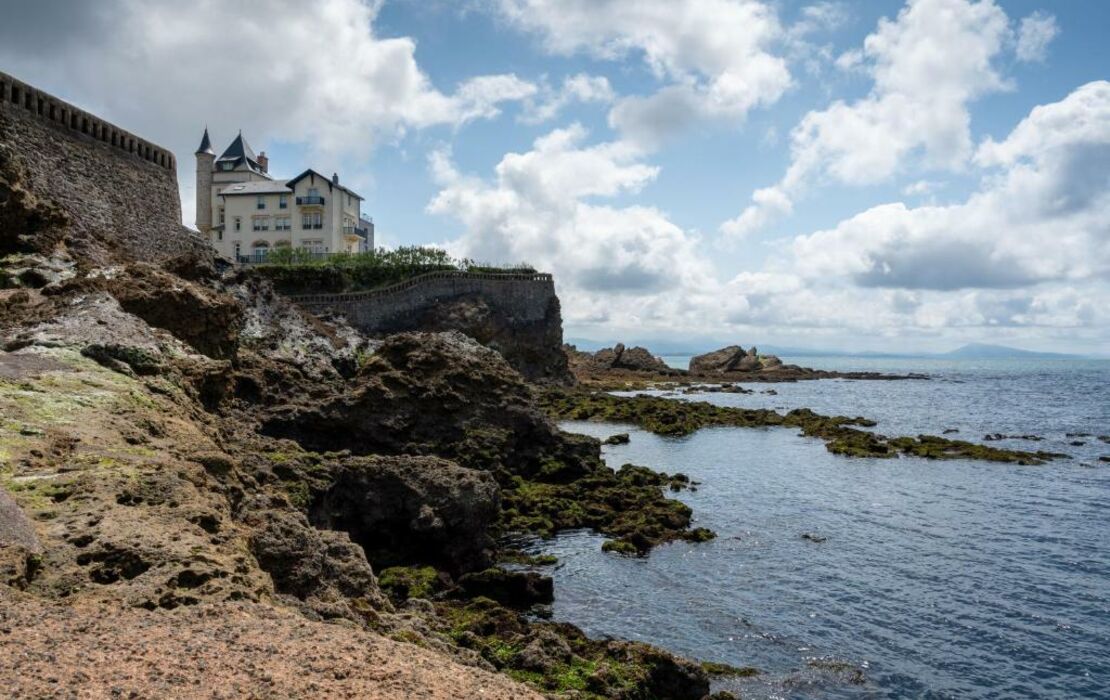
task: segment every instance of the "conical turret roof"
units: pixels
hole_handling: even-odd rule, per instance
[[[205,128],[201,143],[196,152],[197,155],[202,154],[209,154],[214,155],[207,127]]]
[[[257,164],[257,159],[255,154],[240,132],[234,140],[220,156],[218,160],[236,160],[244,158],[253,164]]]

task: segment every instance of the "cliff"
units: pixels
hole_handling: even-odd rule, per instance
[[[366,335],[377,337],[408,331],[458,331],[497,351],[528,380],[561,384],[573,383],[562,347],[562,330],[560,305],[551,275],[534,273],[488,273],[438,270],[384,288],[361,292],[330,294],[302,294],[291,297],[301,306],[319,315],[337,315]]]
[[[0,111],[0,247],[0,526],[0,656],[0,683],[15,697],[77,688],[94,694],[193,697],[225,690],[234,696],[351,695],[378,697],[639,697],[701,698],[709,688],[700,666],[640,643],[590,639],[570,625],[538,621],[526,611],[551,600],[551,583],[539,563],[497,546],[498,536],[511,530],[550,535],[561,529],[588,527],[609,535],[617,551],[644,551],[664,540],[710,538],[708,531],[690,529],[690,509],[662,495],[668,477],[629,465],[616,473],[601,463],[598,441],[561,433],[537,406],[531,385],[498,353],[459,333],[408,333],[370,340],[349,324],[322,321],[290,303],[253,275],[218,267],[210,252],[178,224],[171,169],[153,144],[112,146],[121,131],[56,102],[57,122],[8,82]],[[135,190],[112,193],[117,171]],[[510,558],[528,569],[511,572],[495,565]],[[51,179],[42,162],[59,168]]]

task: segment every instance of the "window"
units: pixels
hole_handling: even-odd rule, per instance
[[[217,237],[218,241],[222,241],[223,239],[223,231],[222,229],[217,231]]]
[[[322,213],[317,212],[315,213],[306,213],[302,215],[302,229],[306,230],[323,228],[323,217]]]
[[[252,244],[252,256],[257,260],[263,259],[268,255],[270,248],[269,244],[265,241],[258,240]]]
[[[230,162],[225,162],[220,164],[221,169],[225,171],[231,171],[234,167],[234,163]]]
[[[279,216],[275,218],[275,230],[280,231],[287,231],[291,230],[291,216]]]
[[[222,225],[225,223],[225,211],[223,207],[220,207],[218,211],[218,223]]]
[[[301,241],[301,247],[313,254],[321,254],[327,251],[321,239],[305,239]]]
[[[241,229],[241,217],[235,217],[234,220],[234,230],[236,231],[240,231]]]
[[[309,188],[308,192],[308,196],[311,197],[318,197],[319,193],[318,188]]]
[[[279,209],[288,209],[288,195],[283,194],[279,196]]]
[[[252,219],[252,229],[255,231],[268,231],[270,227],[270,221],[269,217],[256,217]]]
[[[266,208],[265,201],[265,195],[258,195],[256,198],[256,209],[260,210],[264,210]]]
[[[237,241],[234,244],[234,256],[237,261],[241,256],[241,243]]]

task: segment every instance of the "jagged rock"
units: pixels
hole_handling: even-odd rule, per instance
[[[689,364],[689,372],[697,374],[704,374],[721,373],[733,370],[741,358],[745,357],[746,352],[740,345],[729,346],[704,354],[691,357]]]
[[[553,631],[542,627],[530,642],[513,658],[513,666],[528,671],[540,673],[547,673],[561,665],[569,663],[573,657],[573,653],[567,641]]]
[[[692,357],[689,364],[689,371],[694,374],[723,374],[733,372],[751,372],[763,370],[773,370],[784,366],[781,360],[773,355],[760,356],[755,346],[745,351],[739,344],[722,348],[705,354]]]
[[[482,571],[465,574],[457,580],[459,587],[469,597],[486,597],[513,608],[520,609],[527,609],[539,604],[548,604],[554,601],[552,578],[533,572],[509,571],[497,568],[491,568]]]
[[[347,531],[379,568],[410,563],[434,563],[458,572],[489,566],[493,541],[487,533],[499,509],[499,492],[496,482],[489,473],[465,468],[442,458],[403,456],[392,457],[351,458],[339,462],[328,488],[310,506],[310,517],[318,528]]]
[[[529,387],[500,354],[460,333],[405,333],[387,338],[363,366],[349,389],[330,393],[320,400],[276,407],[263,421],[262,432],[275,437],[289,438],[312,450],[348,449],[355,453],[404,454],[431,452],[450,459],[461,459],[462,465],[492,471],[507,469],[526,478],[540,474],[549,481],[566,481],[586,475],[597,468],[596,441],[560,432],[535,406]],[[554,452],[560,455],[558,463],[547,458]]]
[[[379,589],[371,568],[361,548],[353,543],[346,532],[320,530],[312,526],[302,513],[283,510],[270,510],[250,517],[247,521],[257,526],[250,540],[251,550],[262,569],[270,574],[277,592],[290,595],[304,602],[309,609],[325,618],[347,617],[356,618],[350,606],[351,599],[364,599],[376,610],[390,607]]]
[[[605,348],[592,353],[579,351],[572,345],[564,345],[564,351],[574,371],[600,372],[623,370],[634,372],[657,372],[670,373],[674,370],[644,347],[627,348],[623,343],[619,343],[612,348]]]

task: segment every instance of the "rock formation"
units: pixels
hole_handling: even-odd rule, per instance
[[[695,356],[690,359],[689,366],[690,373],[701,375],[726,374],[737,372],[754,372],[772,370],[783,367],[782,361],[774,355],[759,355],[756,346],[746,351],[739,345],[729,346],[704,354]]]
[[[637,346],[628,349],[622,342],[611,348],[605,348],[592,353],[577,350],[572,344],[563,347],[575,372],[593,373],[620,370],[636,372],[657,372],[670,373],[674,371],[663,360],[655,356],[645,348]]]

